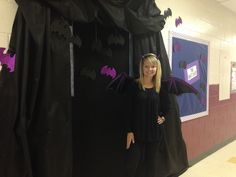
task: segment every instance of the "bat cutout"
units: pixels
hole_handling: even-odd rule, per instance
[[[164,11],[164,15],[163,15],[165,19],[169,17],[170,16],[172,16],[172,11],[169,7],[168,9]]]
[[[94,70],[87,68],[83,68],[80,73],[81,76],[85,76],[91,79],[91,80],[95,80],[96,78],[96,72]]]
[[[63,20],[56,20],[52,23],[50,28],[51,28],[52,35],[53,34],[55,34],[63,38],[66,42],[70,42],[73,43],[79,47],[81,47],[82,43],[82,42],[79,36],[77,35],[73,36],[68,23],[66,22],[62,19]]]
[[[179,60],[179,68],[186,69],[187,68],[187,64],[186,61],[181,60],[180,62]]]
[[[10,72],[14,72],[15,66],[15,55],[12,55],[8,53],[5,54],[4,51],[7,49],[3,48],[0,48],[0,65],[6,65]]]
[[[123,46],[125,44],[125,40],[123,36],[119,34],[115,35],[116,34],[113,34],[109,35],[109,36],[107,40],[108,45],[119,45]]]
[[[200,83],[200,87],[203,92],[206,92],[206,86],[207,88],[206,83]]]
[[[100,75],[110,76],[113,80],[115,78],[117,73],[114,67],[109,67],[106,65],[102,67],[100,73],[102,74]]]
[[[51,32],[60,36],[63,37],[63,38],[68,40],[71,36],[71,31],[69,27],[69,24],[67,23],[63,20],[55,20],[51,25]]]
[[[165,90],[169,93],[177,95],[180,95],[184,93],[193,93],[197,95],[200,93],[192,86],[183,80],[179,78],[171,76],[170,76],[161,81],[161,88]],[[108,90],[112,90],[118,93],[125,93],[127,89],[127,87],[130,83],[134,82],[134,78],[133,78],[129,76],[125,73],[122,73],[120,74],[108,84],[107,88]]]
[[[175,19],[175,26],[178,27],[181,23],[182,25],[182,19],[179,15],[179,17]]]
[[[82,41],[78,35],[74,35],[76,36],[72,36],[69,40],[69,42],[71,42],[80,48],[82,45]]]
[[[173,45],[173,52],[176,52],[181,51],[181,44],[177,42],[176,41]]]
[[[203,54],[200,55],[200,60],[203,61],[207,61],[208,60],[208,56]]]

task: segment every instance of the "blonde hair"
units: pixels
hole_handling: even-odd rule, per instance
[[[140,86],[143,90],[145,90],[144,85],[144,74],[143,69],[144,61],[148,61],[149,62],[155,66],[156,66],[157,70],[156,73],[153,78],[153,84],[157,93],[161,92],[160,91],[161,85],[161,79],[162,73],[160,60],[156,57],[156,55],[152,53],[147,53],[149,54],[146,54],[142,57],[140,61],[139,70],[140,76],[138,80],[137,80]]]

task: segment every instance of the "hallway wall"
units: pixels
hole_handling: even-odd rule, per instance
[[[2,47],[6,48],[8,45],[10,37],[11,30],[12,26],[16,11],[17,6],[14,0],[0,0],[0,47]]]
[[[214,85],[210,85],[209,92],[209,114],[206,116],[188,121],[182,123],[182,130],[185,141],[187,146],[188,158],[191,161],[197,161],[213,152],[219,148],[227,142],[236,137],[236,116],[235,118],[236,112],[236,94],[231,94],[231,98],[223,101],[219,101],[219,85],[218,84]]]
[[[166,48],[167,50],[169,44],[168,39],[170,31],[189,36],[198,39],[204,40],[209,42],[209,71],[208,75],[209,81],[209,114],[206,116],[183,122],[182,127],[183,134],[187,147],[189,161],[193,161],[207,155],[228,141],[236,137],[236,93],[230,93],[230,65],[231,61],[236,61],[236,20],[235,22],[236,14],[223,7],[217,2],[214,0],[201,0],[197,1],[193,0],[156,0],[158,7],[163,11],[168,8],[172,8],[172,16],[167,19],[165,28],[162,32],[164,37]],[[175,19],[181,16],[183,23],[177,27],[175,25]]]

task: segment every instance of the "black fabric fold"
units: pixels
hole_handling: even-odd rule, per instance
[[[54,176],[63,177],[72,175],[72,152],[70,106],[71,102],[70,97],[70,83],[68,78],[70,69],[69,56],[69,43],[64,42],[62,38],[55,39],[51,32],[50,24],[54,21],[55,14],[51,13],[50,8],[41,3],[34,1],[30,2],[20,1],[13,28],[11,42],[9,47],[16,55],[16,66],[14,74],[16,78],[16,90],[17,98],[15,101],[17,105],[15,116],[14,128],[13,131],[19,148],[22,155],[19,166],[23,166],[23,173],[25,177],[32,177],[39,176],[50,177]],[[61,56],[60,51],[65,50]],[[60,168],[59,172],[56,168]],[[19,176],[19,173],[14,176]]]
[[[41,1],[37,0],[33,0],[33,2],[37,2],[48,6],[54,10],[65,18],[69,21],[74,22],[80,22],[89,23],[96,20],[105,25],[109,24],[113,24],[134,34],[143,34],[151,31],[156,32],[160,32],[163,28],[165,23],[164,16],[160,14],[161,12],[159,8],[156,5],[154,0],[137,1],[137,0],[129,0],[118,1],[110,0],[106,1],[102,0],[73,0],[63,1],[45,0]],[[26,0],[18,0],[17,2],[20,7],[25,6]]]
[[[69,40],[66,40],[72,35],[68,32],[70,24],[86,24],[94,22],[101,24],[99,25],[116,27],[125,31],[130,34],[131,43],[133,50],[134,75],[138,75],[138,65],[139,59],[144,53],[151,52],[155,53],[160,56],[163,72],[163,77],[169,76],[171,72],[161,33],[165,22],[160,10],[156,5],[153,0],[122,0],[118,1],[110,0],[70,0],[66,1],[46,0],[16,0],[18,8],[13,27],[10,45],[10,51],[16,53],[16,65],[15,72],[10,76],[2,71],[0,80],[5,80],[0,87],[0,91],[4,94],[4,105],[2,99],[0,100],[1,120],[0,128],[1,132],[0,153],[1,154],[0,161],[3,165],[0,171],[0,176],[9,177],[71,177],[76,175],[76,177],[92,177],[86,175],[86,170],[78,170],[75,175],[72,168],[87,168],[79,163],[74,164],[76,156],[73,155],[75,143],[79,146],[77,142],[72,142],[72,119],[70,87],[70,65]],[[186,149],[182,136],[177,103],[174,96],[170,95],[172,110],[167,116],[167,122],[164,128],[165,133],[163,146],[164,152],[158,155],[158,170],[161,170],[156,177],[166,177],[179,174],[188,167]],[[110,169],[116,169],[116,164],[122,164],[122,158],[119,157],[119,162],[108,163],[108,157],[104,155],[103,164],[113,164]],[[120,173],[115,173],[111,170],[114,177],[122,177],[122,167],[119,165]],[[101,170],[106,168],[102,168],[93,177],[103,177],[105,172]],[[115,124],[113,122],[107,122],[106,126]],[[95,146],[101,144],[97,138]],[[94,166],[98,165],[94,163],[86,163]],[[101,105],[95,105],[99,108],[104,109]],[[86,57],[78,59],[86,61]],[[104,118],[97,120],[97,122],[101,122]],[[56,24],[63,24],[61,28]],[[86,135],[79,135],[86,139]],[[100,128],[95,125],[91,125],[98,129]],[[122,154],[121,149],[117,148],[121,151],[117,154]],[[87,174],[93,174],[92,170]],[[92,154],[97,155],[95,150]],[[119,137],[124,135],[116,135]]]

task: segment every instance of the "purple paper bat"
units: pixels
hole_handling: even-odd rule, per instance
[[[181,44],[180,44],[177,42],[176,41],[173,45],[173,52],[181,51]]]
[[[100,70],[101,75],[110,76],[113,80],[115,78],[117,73],[116,72],[115,68],[111,67],[109,67],[106,65],[102,67],[101,72]]]
[[[200,60],[205,61],[207,61],[208,57],[207,55],[201,54],[200,56]]]
[[[5,48],[0,48],[0,64],[3,65],[5,64],[10,71],[11,72],[13,72],[15,67],[15,55],[11,57],[10,54],[4,54]]]
[[[175,19],[175,26],[178,27],[181,23],[182,25],[182,19],[179,15],[179,17]]]

